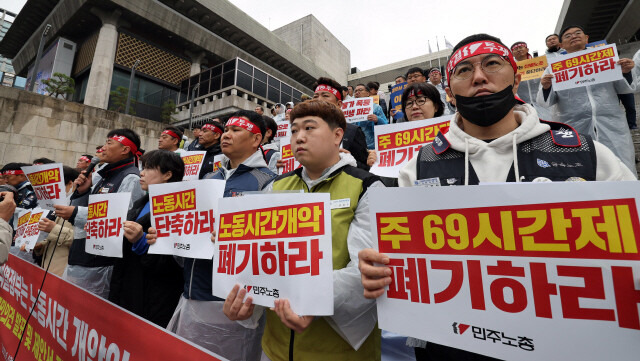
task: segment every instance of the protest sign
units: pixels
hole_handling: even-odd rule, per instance
[[[90,194],[89,198],[87,221],[84,228],[86,232],[85,252],[96,255],[111,257],[122,257],[122,245],[124,233],[123,229],[123,225],[126,219],[131,197],[131,193]]]
[[[518,68],[518,73],[522,74],[521,81],[541,78],[544,72],[548,65],[546,55],[535,57],[535,58],[523,60],[516,63]]]
[[[560,183],[530,183],[451,187],[371,188],[369,193],[373,229],[380,251],[389,255],[392,282],[377,303],[380,328],[401,334],[502,359],[517,360],[604,360],[615,354],[617,359],[634,360],[640,352],[640,324],[638,306],[640,295],[637,284],[640,274],[638,202],[640,198],[640,186],[635,182],[564,182]]]
[[[54,205],[67,205],[66,190],[63,172],[63,167],[61,163],[55,163],[33,166],[28,166],[22,167],[22,169],[33,188],[38,201],[38,206],[52,211]]]
[[[550,64],[551,71],[554,76],[552,79],[553,89],[556,91],[609,82],[623,79],[621,69],[616,63],[619,59],[615,43],[611,45],[596,47],[556,57],[555,56]]]
[[[292,152],[290,141],[290,137],[286,137],[281,139],[280,148],[281,146],[281,159],[283,166],[278,169],[278,174],[284,174],[299,168],[302,166],[295,158]]]
[[[370,172],[382,176],[397,178],[400,170],[403,166],[417,154],[421,147],[425,144],[431,143],[439,132],[447,133],[452,115],[447,115],[436,118],[378,126],[374,127],[376,144],[376,151],[378,155],[378,161],[371,168]]]
[[[207,151],[189,151],[183,153],[181,157],[184,163],[185,167],[183,181],[194,180],[199,179],[199,174]]]
[[[157,232],[157,242],[149,247],[148,254],[160,254],[203,259],[211,259],[214,251],[210,233],[214,230],[215,218],[218,202],[223,196],[225,188],[225,180],[217,180],[207,179],[203,180],[149,185],[149,193],[151,205],[151,223]]]
[[[404,83],[393,85],[390,96],[390,109],[396,111],[395,115],[393,115],[393,119],[402,119],[404,116],[402,112],[402,104],[401,100],[403,92],[407,85],[405,81]]]
[[[287,120],[284,120],[276,122],[277,126],[277,133],[274,137],[274,141],[282,143],[282,139],[290,137],[290,122]]]
[[[380,98],[380,96],[378,95],[372,95],[371,97],[373,100],[375,104],[379,104]]]
[[[224,199],[220,201],[220,221],[218,226],[212,291],[214,295],[225,298],[237,282],[242,284],[253,299],[254,304],[273,307],[275,299],[288,299],[294,312],[300,315],[333,315],[333,278],[332,255],[331,216],[329,193],[292,193],[286,194],[270,194]]]
[[[342,106],[342,110],[346,120],[349,123],[359,122],[362,121],[366,121],[369,114],[373,114],[374,103],[371,97],[365,98],[359,98],[343,101]]]
[[[177,360],[223,360],[223,359],[111,303],[59,278],[53,274],[48,274],[37,302],[36,299],[45,271],[37,266],[9,254],[9,261],[0,268],[0,345],[2,350],[3,360],[12,360],[18,348],[21,335],[25,330],[16,359],[22,361],[63,360],[129,361],[140,360],[170,361]],[[33,307],[33,313],[27,325],[28,313]]]
[[[22,209],[22,210],[16,212],[17,216],[17,221],[14,226],[15,233],[13,240],[18,248],[22,241],[22,237],[25,229],[31,216],[31,210]]]
[[[22,229],[20,233],[20,237],[15,240],[15,246],[19,248],[24,244],[27,251],[33,250],[36,243],[43,240],[48,234],[39,230],[38,225],[39,221],[43,218],[46,218],[49,212],[48,210],[43,209],[39,208],[35,208],[30,211],[28,221],[24,224]]]

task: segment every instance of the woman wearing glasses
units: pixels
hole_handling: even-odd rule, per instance
[[[410,121],[426,119],[443,116],[445,107],[442,101],[439,93],[435,86],[427,83],[414,83],[406,87],[402,95],[402,111],[406,121]]]

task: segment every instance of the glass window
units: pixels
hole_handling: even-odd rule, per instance
[[[292,93],[293,97],[293,101],[295,102],[299,102],[301,101],[301,97],[302,93],[299,91],[295,89],[293,89]]]
[[[268,88],[268,99],[273,102],[278,103],[280,102],[279,95],[280,97],[280,93],[279,90],[270,86]]]
[[[209,86],[210,82],[208,78],[205,78],[207,79],[199,83],[201,84],[200,85],[198,91],[198,96],[202,96],[207,94],[211,91],[209,91]]]
[[[217,76],[222,74],[222,65],[219,65],[212,68],[211,67],[211,72],[212,76]]]
[[[223,72],[225,72],[225,73],[229,71],[235,70],[235,67],[236,59],[233,59],[223,64]]]
[[[271,76],[268,76],[268,83],[269,87],[273,87],[279,90],[280,90],[280,81],[275,78]]]
[[[210,92],[220,91],[218,90],[222,89],[221,84],[222,76],[214,76],[212,80],[211,79]]]
[[[252,91],[252,77],[244,73],[239,71],[237,74],[237,82],[236,82],[238,86],[248,91]]]
[[[243,72],[249,75],[253,75],[253,66],[239,59],[238,60],[238,70]]]
[[[281,92],[281,97],[280,102],[284,104],[284,103],[292,101],[291,95]]]
[[[291,95],[292,88],[288,85],[284,83],[281,83],[281,92],[285,94]]]
[[[253,81],[253,93],[254,93],[259,96],[267,98],[267,87],[266,83],[259,81],[258,80],[254,78]]]
[[[262,82],[266,83],[267,81],[267,74],[256,68],[254,70],[254,78],[259,80]]]
[[[222,88],[224,88],[229,87],[234,85],[235,77],[235,72],[227,72],[223,74],[222,81]]]

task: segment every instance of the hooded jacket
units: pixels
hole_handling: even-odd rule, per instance
[[[468,184],[468,164],[472,165],[480,182],[505,182],[512,166],[516,169],[518,164],[514,164],[514,156],[517,150],[517,145],[542,135],[550,131],[550,126],[540,122],[536,111],[530,104],[516,105],[514,114],[520,126],[512,131],[488,143],[464,132],[459,113],[455,115],[446,137],[450,144],[451,148],[465,154],[465,180],[462,184]],[[596,180],[601,181],[636,180],[635,176],[606,146],[594,141],[596,157]],[[418,155],[412,159],[400,170],[398,182],[400,186],[414,186],[417,179],[417,163]]]
[[[213,172],[214,166],[214,160],[215,156],[221,154],[220,142],[218,142],[213,145],[205,149],[201,149],[200,151],[206,151],[206,153],[200,170],[199,177],[201,180],[207,174]]]

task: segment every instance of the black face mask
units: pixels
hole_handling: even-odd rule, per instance
[[[548,48],[548,50],[550,53],[554,53],[558,51],[559,50],[559,46],[555,46]]]
[[[485,127],[493,125],[505,117],[510,110],[517,104],[513,91],[513,86],[509,86],[501,91],[490,95],[474,97],[467,97],[459,95],[455,95],[457,109],[463,118],[476,125]]]

